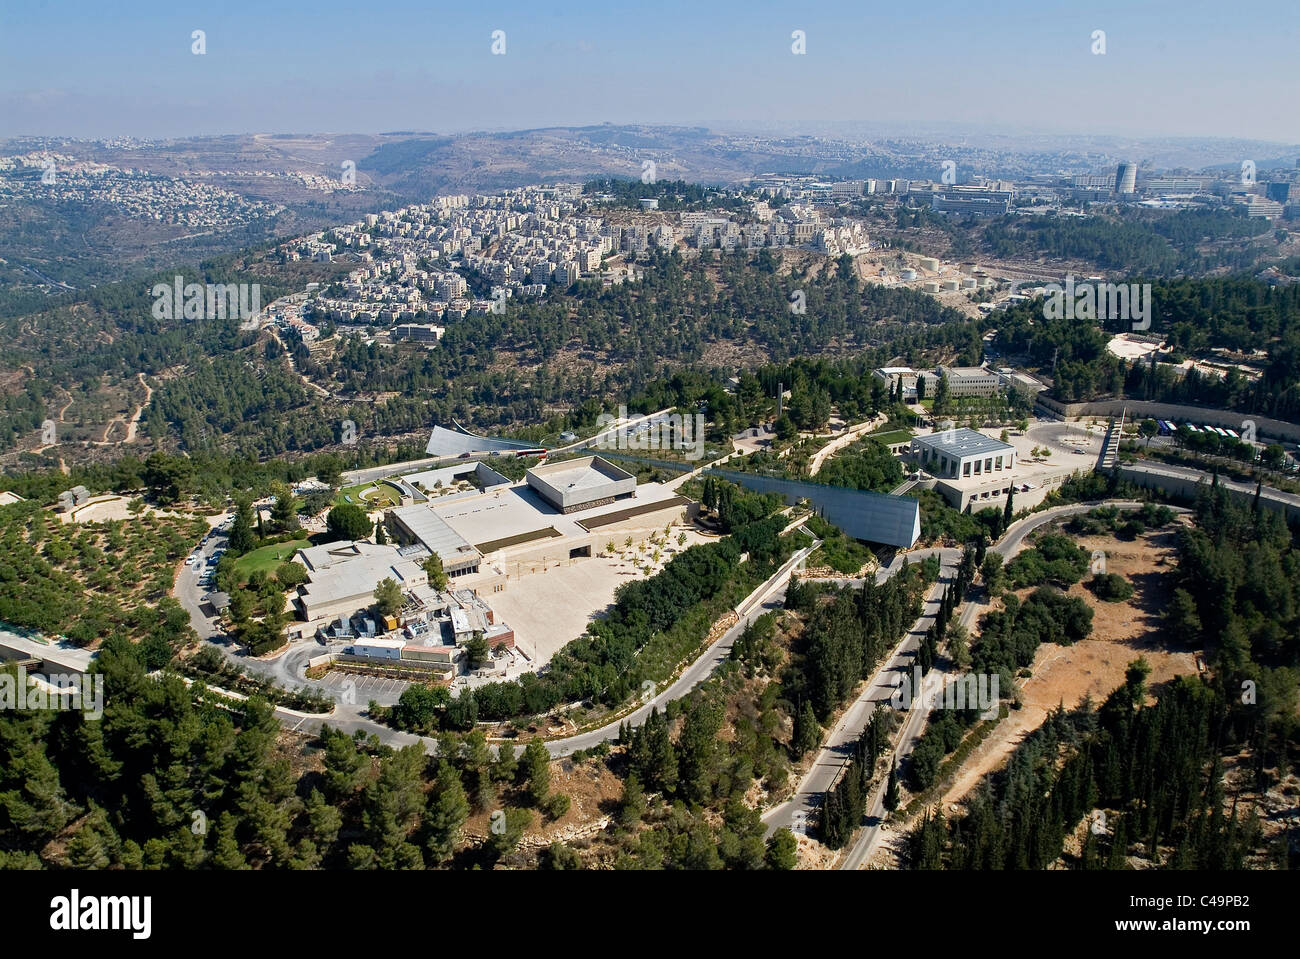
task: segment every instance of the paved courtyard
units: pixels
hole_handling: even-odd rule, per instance
[[[512,563],[507,587],[503,592],[486,594],[486,598],[499,618],[515,630],[517,647],[529,656],[537,668],[549,661],[556,651],[583,633],[592,617],[605,611],[613,602],[615,589],[621,584],[645,575],[636,567],[650,562],[655,573],[677,552],[694,544],[716,540],[685,527],[674,527],[668,545],[658,547],[662,554],[658,566],[652,563],[648,556],[653,546],[641,553],[636,547],[648,542],[650,533],[633,534],[634,546],[630,549],[624,545],[628,532],[610,534],[617,547],[615,556],[562,561],[557,565],[527,564],[538,568],[536,572],[524,572],[517,577]],[[677,535],[685,530],[688,538],[684,546],[678,546]],[[646,557],[638,562],[633,560],[636,555]]]

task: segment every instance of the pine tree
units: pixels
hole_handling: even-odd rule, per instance
[[[796,761],[804,756],[808,751],[817,747],[820,743],[822,730],[810,701],[805,700],[795,711],[794,722],[794,728],[791,741],[791,751]]]

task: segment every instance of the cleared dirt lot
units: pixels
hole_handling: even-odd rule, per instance
[[[1126,577],[1136,587],[1133,597],[1121,603],[1102,602],[1080,584],[1071,587],[1068,594],[1081,596],[1095,612],[1091,637],[1068,648],[1046,643],[1039,647],[1032,666],[1032,677],[1021,682],[1023,707],[1013,711],[968,758],[942,800],[947,808],[959,802],[986,774],[999,768],[1027,733],[1040,726],[1049,712],[1063,702],[1067,709],[1078,705],[1089,694],[1097,705],[1123,682],[1126,666],[1141,655],[1153,667],[1147,683],[1152,686],[1196,670],[1194,650],[1166,645],[1157,632],[1169,589],[1163,575],[1176,564],[1175,533],[1171,530],[1144,535],[1129,543],[1106,536],[1080,538],[1079,545],[1089,552],[1097,548],[1107,551],[1107,570]]]

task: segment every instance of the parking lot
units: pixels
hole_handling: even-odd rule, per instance
[[[396,704],[402,693],[411,684],[407,681],[331,670],[319,683],[320,688],[332,699],[347,701],[345,697],[350,688],[354,694],[356,705],[363,705],[373,700],[382,705],[389,706]]]

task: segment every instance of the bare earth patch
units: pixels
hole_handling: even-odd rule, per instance
[[[1118,603],[1101,602],[1080,583],[1070,588],[1069,595],[1081,596],[1094,611],[1092,635],[1074,646],[1040,645],[1032,665],[1032,677],[1021,682],[1023,707],[1009,715],[967,759],[943,798],[946,809],[960,802],[985,775],[998,769],[1029,732],[1039,727],[1049,712],[1063,702],[1067,709],[1075,707],[1088,695],[1098,704],[1123,683],[1126,666],[1141,655],[1151,666],[1149,687],[1197,670],[1194,650],[1169,646],[1157,632],[1170,588],[1162,578],[1176,564],[1175,534],[1170,530],[1144,535],[1130,542],[1103,536],[1080,538],[1079,545],[1086,550],[1103,549],[1107,554],[1107,570],[1127,578],[1137,590],[1129,600]]]

